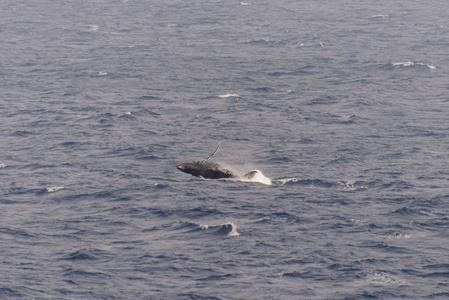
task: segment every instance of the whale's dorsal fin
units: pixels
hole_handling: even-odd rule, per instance
[[[215,155],[219,148],[220,144],[218,144],[217,148],[215,150],[212,154],[213,155],[211,155],[207,158],[204,160],[202,161],[206,161],[213,157]]]

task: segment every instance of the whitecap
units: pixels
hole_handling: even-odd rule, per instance
[[[355,191],[361,189],[367,189],[367,187],[363,185],[358,185],[357,182],[353,181],[340,181],[336,184],[344,190],[351,191]]]
[[[349,221],[355,224],[360,224],[367,223],[367,221],[358,219],[349,219]]]
[[[300,179],[296,178],[287,178],[283,179],[280,179],[276,180],[276,183],[279,185],[284,185],[291,182],[295,183],[296,182],[300,181]]]
[[[4,164],[0,164],[0,168],[5,168],[7,166]]]
[[[218,97],[222,98],[237,97],[241,97],[237,94],[233,94],[229,93],[228,94],[218,95]]]
[[[209,225],[205,224],[199,224],[200,229],[205,230],[207,230],[209,227]]]
[[[129,112],[126,112],[122,114],[121,113],[118,117],[130,116],[131,114],[131,112],[127,111]]]
[[[407,283],[395,276],[388,274],[384,272],[378,272],[374,271],[367,276],[366,281],[368,284],[377,285],[403,285]]]
[[[89,25],[88,28],[90,31],[98,31],[99,27],[98,25]]]
[[[58,187],[54,186],[56,187],[47,187],[46,190],[49,194],[50,193],[58,191],[62,189],[64,189],[64,187]]]
[[[417,63],[410,61],[406,61],[408,62],[400,62],[392,63],[392,64],[395,68],[404,67],[411,67],[420,66],[424,66],[430,69],[431,70],[435,70],[436,68],[436,66],[431,65],[423,63]]]
[[[231,227],[231,231],[225,236],[228,237],[233,237],[238,236],[241,234],[236,230],[238,229],[236,225],[230,222],[227,223],[223,225],[226,226],[230,225]]]
[[[407,233],[396,232],[388,236],[387,237],[387,238],[396,239],[409,239],[413,236],[411,234]]]
[[[393,63],[393,66],[396,67],[401,67],[401,66],[405,67],[414,66],[414,63],[411,61],[407,61],[409,62],[399,62]]]
[[[220,234],[224,232],[228,232],[225,236],[226,238],[239,236],[241,234],[236,230],[239,230],[237,226],[231,222],[227,222],[227,223],[215,225],[201,224],[193,223],[201,230],[212,230],[212,232],[218,233]]]
[[[98,76],[105,76],[109,74],[106,72],[100,71],[98,74]]]

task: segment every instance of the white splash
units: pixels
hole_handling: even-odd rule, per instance
[[[218,97],[222,98],[237,97],[241,97],[237,94],[233,94],[227,93],[229,94],[218,95]]]
[[[253,172],[255,171],[256,173],[250,178],[249,179],[244,177],[245,176],[240,176],[239,180],[243,182],[256,182],[261,183],[267,185],[272,185],[272,180],[264,175],[260,170],[253,170]]]

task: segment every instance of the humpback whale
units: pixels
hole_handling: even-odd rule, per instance
[[[260,171],[254,170],[242,176],[240,176],[233,171],[217,163],[209,161],[208,160],[215,155],[219,148],[219,144],[214,152],[207,158],[201,161],[197,161],[190,163],[183,163],[177,166],[177,169],[181,171],[192,175],[198,177],[205,179],[211,179],[232,178],[250,180]]]

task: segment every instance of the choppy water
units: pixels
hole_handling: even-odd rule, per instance
[[[353,299],[436,298],[449,296],[449,187],[448,15],[448,1],[268,1],[93,1],[9,0],[1,2],[0,136],[0,299]],[[273,181],[273,185],[225,180],[203,180],[178,171],[177,164],[207,158],[220,141],[221,149],[212,159],[243,173],[257,168]]]

